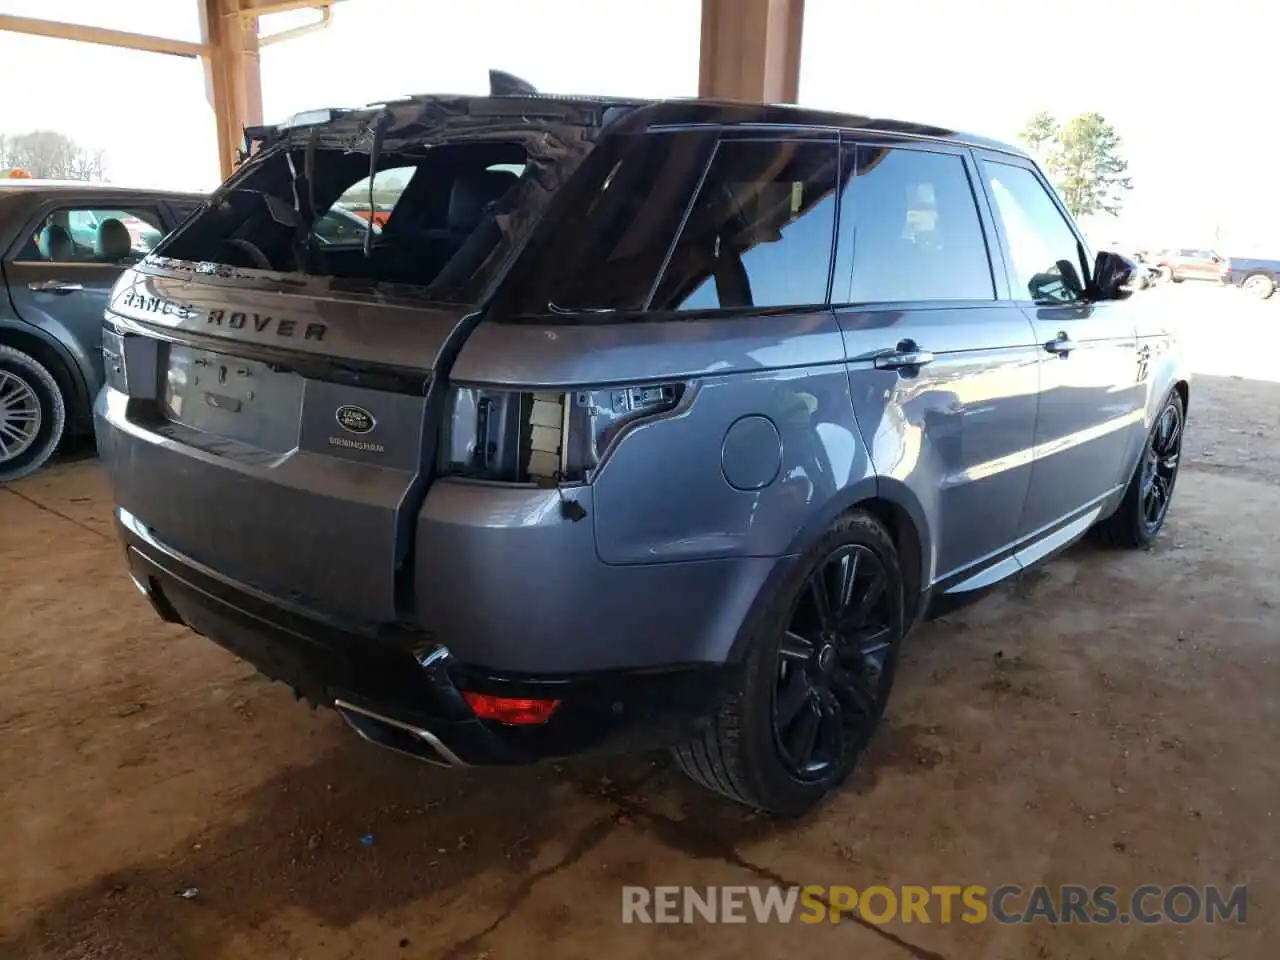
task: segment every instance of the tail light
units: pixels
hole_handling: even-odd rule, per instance
[[[513,725],[527,726],[543,724],[548,720],[560,704],[558,699],[511,698],[471,692],[463,692],[463,698],[478,718]]]
[[[102,332],[101,346],[104,363],[105,380],[108,386],[123,393],[128,393],[128,384],[124,340],[120,333],[105,325]]]
[[[159,341],[148,337],[123,333],[109,325],[103,325],[101,346],[106,385],[135,399],[157,400]]]
[[[598,466],[611,446],[631,427],[645,420],[669,412],[677,407],[684,394],[684,384],[661,384],[659,385],[618,387],[596,391],[578,391],[565,397],[569,404],[563,473],[568,478],[583,479]]]
[[[687,385],[678,383],[648,385],[632,385],[567,392],[502,391],[471,387],[456,387],[449,397],[442,468],[446,473],[487,480],[511,482],[586,481],[625,432],[638,424],[676,409],[685,395]]]

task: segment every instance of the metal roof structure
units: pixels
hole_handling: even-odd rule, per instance
[[[215,116],[222,176],[230,176],[243,147],[245,127],[260,127],[263,121],[259,49],[329,26],[335,4],[351,0],[190,0],[198,5],[202,30],[200,43],[49,20],[0,14],[0,30],[120,47],[154,54],[203,59],[207,94]],[[804,16],[804,0],[702,0],[699,97],[769,103],[795,103],[798,94],[801,38]],[[260,34],[259,19],[266,15],[309,8],[318,14],[314,22],[272,34]],[[129,0],[112,0],[122,8]]]

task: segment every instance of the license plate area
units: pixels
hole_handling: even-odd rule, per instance
[[[299,438],[304,381],[299,375],[263,362],[241,358],[180,344],[170,344],[168,349],[161,409],[165,419],[189,428],[246,444],[261,450],[282,453],[296,448]]]

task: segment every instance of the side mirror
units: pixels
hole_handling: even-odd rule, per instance
[[[1093,273],[1094,300],[1120,300],[1128,297],[1143,285],[1144,272],[1136,262],[1117,253],[1106,251],[1098,253],[1095,261]]]

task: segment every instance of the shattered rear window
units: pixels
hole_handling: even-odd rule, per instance
[[[478,139],[403,152],[382,152],[371,177],[369,152],[326,147],[312,150],[311,157],[300,147],[270,149],[247,172],[217,193],[206,209],[165,242],[158,252],[163,258],[237,268],[424,288],[433,299],[469,299],[482,282],[495,252],[510,235],[512,212],[523,205],[537,205],[536,163],[519,140]]]

